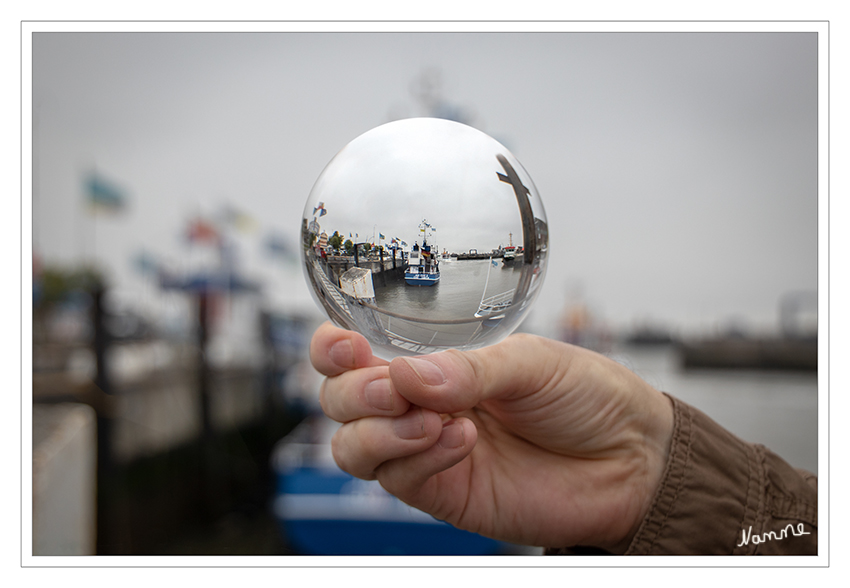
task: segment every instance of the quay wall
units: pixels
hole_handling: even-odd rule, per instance
[[[457,260],[476,260],[493,258],[495,259],[502,258],[504,254],[484,253],[461,253],[457,255]]]
[[[395,261],[391,258],[386,258],[382,261],[369,259],[359,259],[357,265],[353,256],[334,256],[327,259],[328,278],[339,287],[339,277],[349,269],[353,267],[358,267],[371,270],[375,286],[382,286],[386,285],[388,281],[403,278],[404,270],[404,262],[398,258]]]

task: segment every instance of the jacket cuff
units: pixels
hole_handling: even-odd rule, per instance
[[[780,458],[762,446],[745,442],[723,428],[702,412],[669,395],[674,407],[674,428],[669,459],[650,510],[625,553],[635,555],[670,554],[788,554],[817,552],[817,500],[816,477],[803,477]]]
[[[755,449],[723,429],[700,411],[668,395],[674,407],[674,428],[668,461],[649,513],[639,528],[626,554],[693,553],[729,553],[728,546],[733,545],[740,529],[754,523],[759,499],[759,487],[763,485],[759,479],[757,463],[760,459]]]

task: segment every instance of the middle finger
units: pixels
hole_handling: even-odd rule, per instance
[[[395,390],[389,377],[389,370],[387,366],[377,366],[344,372],[336,376],[325,378],[321,386],[319,399],[322,409],[328,417],[338,422],[345,423],[368,416],[396,416],[404,414],[411,404]]]

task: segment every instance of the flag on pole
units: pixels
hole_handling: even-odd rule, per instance
[[[126,207],[126,196],[123,190],[112,183],[106,180],[95,172],[91,172],[85,180],[86,195],[91,209],[93,211],[120,212]]]
[[[324,202],[320,202],[319,201],[318,206],[314,207],[313,215],[316,215],[317,211],[319,211],[319,217],[324,216],[327,212],[327,211],[324,206]]]
[[[159,269],[159,263],[153,255],[146,251],[139,251],[133,258],[133,266],[140,274],[147,275],[158,275]]]
[[[218,244],[219,240],[219,233],[215,226],[211,223],[201,218],[197,218],[189,222],[186,232],[187,240],[191,243],[201,243]]]
[[[385,236],[383,234],[379,233],[379,239],[381,240],[385,240]]]
[[[282,233],[276,232],[271,232],[266,237],[265,241],[266,249],[272,254],[284,258],[292,257],[292,249],[287,242],[287,238]]]
[[[243,233],[251,233],[256,227],[257,223],[251,216],[231,205],[226,205],[220,212],[219,217],[224,224],[232,227]]]

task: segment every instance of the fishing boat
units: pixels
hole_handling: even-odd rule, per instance
[[[415,242],[413,248],[408,258],[408,264],[405,270],[405,280],[408,285],[415,286],[432,286],[438,283],[440,279],[440,273],[438,255],[428,243],[432,226],[423,220],[422,224],[420,224],[420,232],[423,233],[423,242],[421,247]]]
[[[513,264],[517,254],[517,249],[512,243],[512,233],[509,233],[509,246],[504,248],[503,257],[503,265],[509,265]]]

